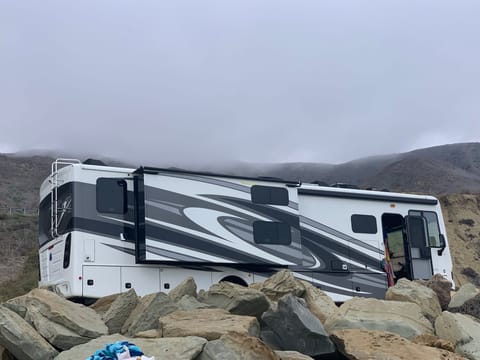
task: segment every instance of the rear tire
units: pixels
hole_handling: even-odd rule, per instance
[[[248,287],[248,284],[241,278],[237,276],[228,276],[220,280],[220,282],[228,282],[246,287]]]

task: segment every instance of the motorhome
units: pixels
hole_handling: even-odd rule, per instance
[[[58,159],[52,165],[52,172],[43,183],[40,190],[39,227],[40,286],[51,288],[69,298],[96,298],[134,288],[139,295],[160,291],[167,292],[191,275],[200,289],[206,289],[220,281],[229,281],[244,285],[264,280],[281,269],[289,268],[298,279],[309,281],[339,302],[355,296],[382,298],[389,284],[386,265],[392,267],[392,278],[429,279],[437,272],[452,282],[452,263],[439,201],[435,197],[428,196],[324,186],[270,178],[254,178],[148,167],[134,169],[85,163],[76,160]]]

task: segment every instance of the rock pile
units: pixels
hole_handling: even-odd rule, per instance
[[[268,359],[277,360],[342,359],[465,359],[480,360],[480,322],[473,308],[478,309],[478,290],[470,285],[463,288],[447,303],[445,294],[440,302],[438,281],[428,284],[402,279],[386,292],[386,300],[353,298],[338,306],[324,293],[310,284],[296,279],[285,269],[263,282],[246,287],[228,283],[214,284],[210,289],[199,294],[192,278],[187,279],[168,294],[156,293],[139,298],[134,290],[100,299],[91,307],[75,304],[47,290],[36,289],[27,294],[10,300],[0,305],[0,360],[72,360],[85,359],[106,344],[121,340],[126,340],[137,345],[149,356],[154,356],[158,360]]]

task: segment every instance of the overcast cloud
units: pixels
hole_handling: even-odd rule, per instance
[[[0,0],[0,152],[34,149],[64,149],[70,152],[95,154],[146,164],[198,162],[203,163],[239,160],[261,162],[307,161],[336,163],[370,155],[400,152],[439,144],[480,140],[480,1],[354,0],[313,1],[248,0],[188,1],[170,0],[38,1]]]

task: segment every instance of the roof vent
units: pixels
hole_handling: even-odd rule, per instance
[[[315,184],[319,186],[324,186],[328,187],[329,186],[328,183],[324,182],[325,181],[316,180],[311,182],[313,183],[311,184]]]
[[[333,183],[335,184],[331,184],[330,187],[342,188],[353,189],[359,189],[359,187],[355,185],[343,183]]]
[[[88,165],[106,166],[107,166],[103,161],[96,159],[89,158],[82,163]]]

